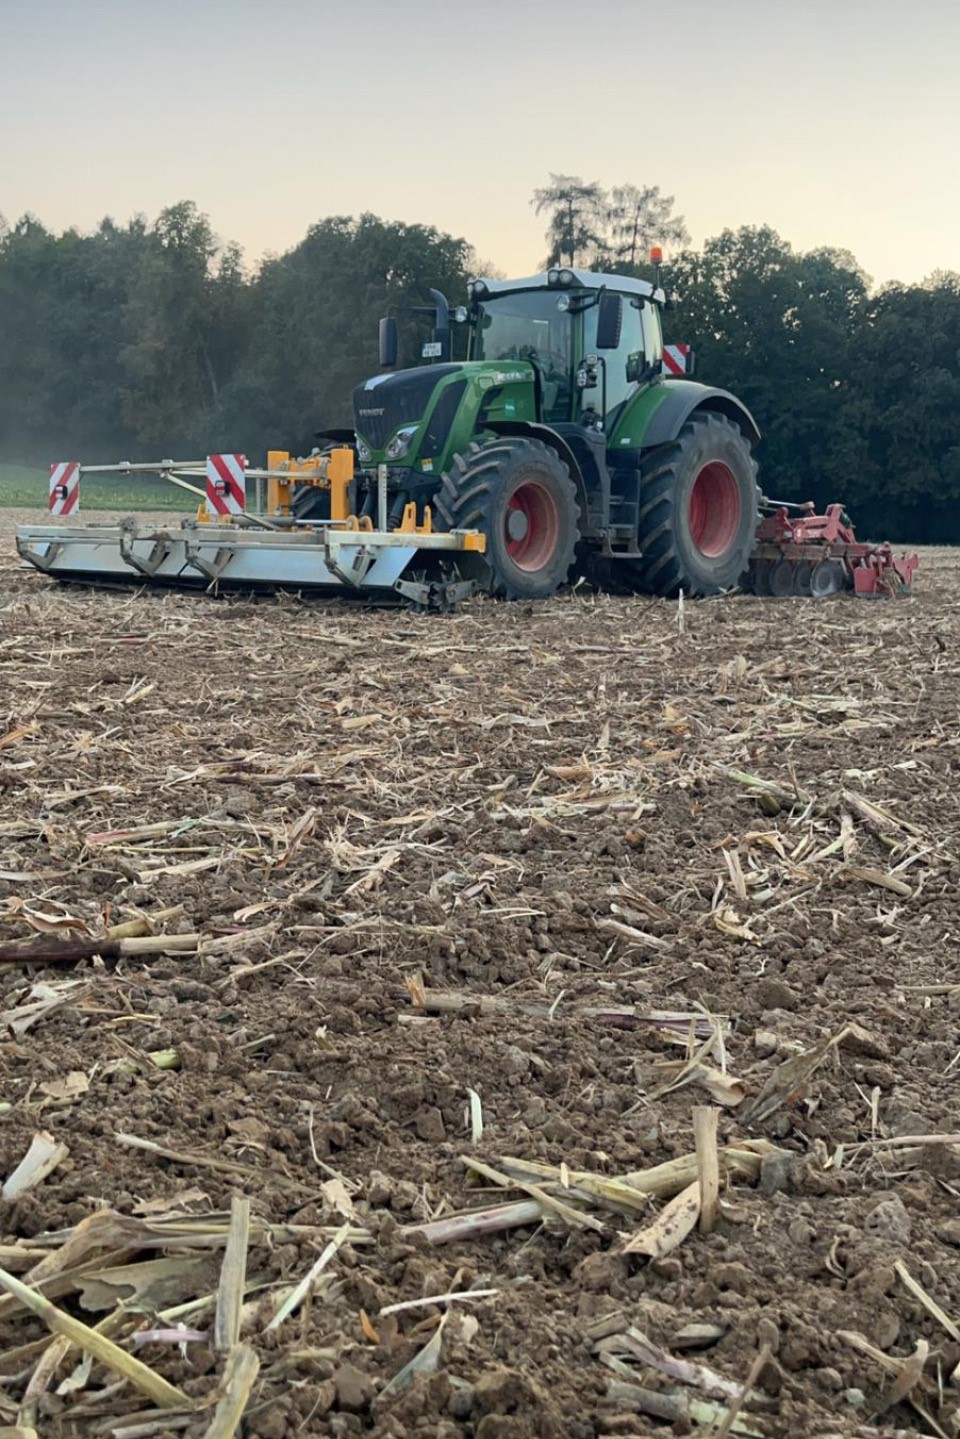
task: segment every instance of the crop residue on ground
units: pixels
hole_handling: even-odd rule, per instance
[[[960,1192],[957,770],[960,618],[954,556],[929,550],[909,602],[723,600],[677,605],[575,593],[538,606],[471,603],[449,618],[336,604],[57,589],[16,567],[10,514],[0,525],[0,1424],[48,1435],[441,1435],[448,1439],[625,1434],[955,1434],[960,1353]]]

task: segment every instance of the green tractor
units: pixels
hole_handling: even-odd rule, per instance
[[[421,524],[429,507],[434,528],[483,531],[487,552],[472,557],[475,578],[494,595],[535,600],[552,594],[578,571],[601,575],[607,582],[656,595],[707,595],[736,585],[748,566],[759,517],[753,448],[761,437],[754,419],[733,394],[682,378],[666,378],[662,372],[662,289],[641,280],[563,267],[524,280],[473,280],[467,305],[452,313],[444,296],[433,290],[434,332],[423,350],[424,366],[396,371],[399,335],[395,318],[380,321],[380,373],[354,390],[355,434],[328,432],[329,440],[354,443],[358,460],[356,512],[375,521],[385,484],[391,527],[397,526],[411,503]],[[467,326],[466,361],[452,360],[452,322]],[[306,520],[323,497],[305,490],[294,508]]]

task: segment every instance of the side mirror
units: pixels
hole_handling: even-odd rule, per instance
[[[381,370],[393,367],[397,362],[399,346],[398,326],[395,317],[385,317],[379,321],[379,363]]]
[[[621,295],[605,292],[599,298],[598,308],[596,346],[598,350],[615,350],[619,347],[622,323],[623,302]]]

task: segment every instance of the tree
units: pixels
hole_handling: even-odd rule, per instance
[[[646,262],[650,248],[656,244],[663,246],[681,246],[689,243],[689,235],[682,217],[673,215],[674,197],[662,195],[658,186],[623,185],[612,189],[605,206],[605,233],[602,246],[604,267],[623,273],[633,273]]]
[[[57,287],[57,239],[32,216],[26,215],[0,236],[0,446],[9,451],[43,423],[52,372],[50,349],[52,296]]]
[[[960,495],[960,276],[938,271],[921,286],[886,285],[867,301],[858,336],[849,394],[850,422],[858,435],[857,475],[870,504],[874,524],[922,542],[960,539],[956,502]]]
[[[578,176],[550,173],[550,184],[536,190],[531,201],[537,215],[547,211],[548,216],[546,268],[558,264],[566,257],[568,265],[575,266],[578,254],[589,264],[603,243],[603,219],[606,200],[605,193],[597,182],[585,182]]]
[[[126,420],[139,439],[170,447],[179,433],[180,443],[197,429],[195,419],[219,412],[221,386],[242,355],[232,353],[217,331],[227,309],[234,327],[239,274],[239,254],[234,248],[224,252],[216,264],[219,247],[208,220],[192,202],[184,201],[163,210],[151,229],[139,272],[127,301],[125,319],[129,340],[121,354],[123,403]]]
[[[763,489],[778,498],[827,502],[848,497],[857,448],[848,401],[856,339],[866,299],[866,279],[849,256],[826,249],[799,255],[768,226],[728,230],[705,243],[702,253],[685,252],[670,266],[669,284],[680,292],[681,307],[668,317],[671,338],[690,340],[696,345],[698,377],[736,393],[750,409],[764,434],[759,457]]]
[[[572,267],[580,260],[585,267],[637,274],[643,267],[651,244],[682,245],[690,240],[682,217],[673,214],[674,197],[662,195],[658,186],[621,185],[607,192],[596,182],[586,182],[579,176],[550,174],[550,185],[536,190],[531,201],[537,214],[548,213],[546,267],[560,263],[565,258]]]
[[[30,215],[0,233],[0,457],[47,462],[60,455],[141,457],[222,449],[311,448],[317,428],[351,422],[351,391],[358,381],[376,369],[377,320],[391,309],[401,317],[406,356],[414,362],[428,322],[414,313],[432,286],[460,296],[474,260],[466,242],[425,226],[392,224],[369,215],[321,220],[295,248],[247,275],[237,246],[219,246],[206,216],[186,200],[163,211],[153,224],[140,216],[122,228],[107,218],[93,234],[52,233]]]
[[[358,218],[332,217],[312,225],[303,241],[284,255],[266,262],[252,285],[255,339],[247,361],[223,395],[224,417],[235,425],[232,433],[252,434],[250,444],[263,446],[266,438],[285,447],[310,449],[318,429],[352,424],[352,388],[376,369],[378,319],[391,311],[401,320],[402,359],[415,364],[424,327],[412,311],[425,303],[431,286],[453,296],[464,293],[473,254],[465,241],[424,226],[386,222],[368,213]]]

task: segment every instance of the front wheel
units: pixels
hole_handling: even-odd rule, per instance
[[[758,523],[758,494],[749,443],[737,425],[718,412],[700,411],[693,414],[673,443],[656,448],[643,458],[638,543],[643,556],[633,569],[639,587],[656,595],[675,596],[680,590],[697,597],[735,586],[747,570]]]
[[[456,456],[444,476],[435,504],[438,519],[446,529],[476,529],[486,534],[486,554],[476,557],[476,577],[491,593],[508,598],[539,599],[553,594],[566,580],[574,561],[579,532],[579,511],[574,484],[566,464],[543,442],[528,437],[511,437],[472,445],[466,454]]]

